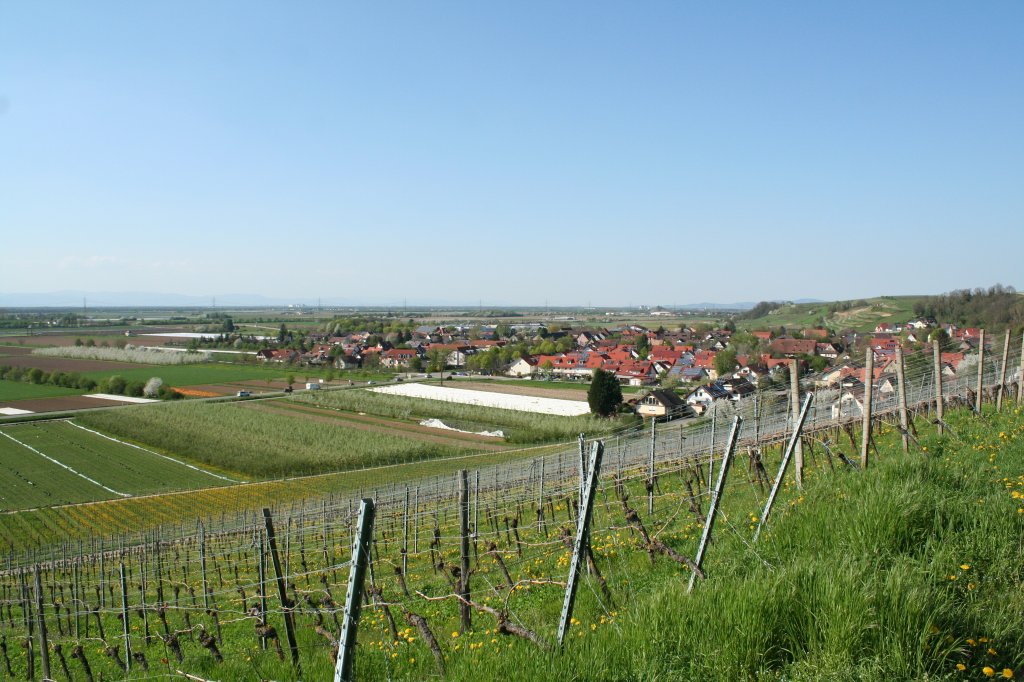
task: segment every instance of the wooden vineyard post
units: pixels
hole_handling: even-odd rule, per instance
[[[260,621],[265,624],[267,620],[266,570],[265,547],[264,533],[261,529],[258,533],[258,565],[259,597]],[[261,649],[266,650],[267,646],[267,638],[262,636],[260,638]]]
[[[897,347],[896,352],[896,367],[898,386],[898,404],[900,427],[902,438],[902,446],[905,453],[909,451],[909,417],[907,403],[907,392],[905,374],[904,355],[901,347]]]
[[[269,508],[263,508],[264,523],[270,550],[272,563],[274,568],[279,596],[282,606],[285,624],[286,633],[291,653],[292,662],[295,667],[299,669],[299,655],[295,632],[293,605],[287,594],[279,556],[271,513]]]
[[[874,356],[873,349],[869,347],[866,352],[864,391],[863,398],[862,421],[861,464],[862,469],[867,470],[869,462],[869,449],[871,438],[873,389],[874,377]]]
[[[458,475],[459,485],[460,535],[461,535],[460,554],[461,555],[459,584],[460,606],[460,634],[466,634],[472,628],[471,615],[471,608],[468,603],[470,596],[469,574],[470,570],[470,552],[469,543],[470,539],[469,524],[469,495],[468,474],[467,470],[460,470]]]
[[[43,608],[41,578],[39,565],[37,564],[34,569],[34,580],[35,606],[37,622],[37,629],[39,640],[40,656],[44,680],[51,679],[46,625]]]
[[[981,328],[980,333],[978,364],[976,386],[976,392],[974,409],[977,414],[981,414],[983,392],[984,388],[984,371],[985,349],[985,330]]]
[[[649,451],[648,472],[647,488],[648,490],[648,515],[652,515],[654,508],[655,465],[656,431],[656,417],[651,417],[651,431]]]
[[[760,443],[759,439],[760,435],[759,428],[759,391],[755,392],[753,397],[754,403],[754,414],[753,418],[754,430],[754,443],[755,447],[759,447]]]
[[[1022,335],[1021,354],[1018,374],[1017,389],[1017,402],[1020,403],[1024,394],[1024,335]]]
[[[1010,331],[1008,328],[1005,333],[1003,351],[999,374],[999,384],[997,389],[996,406],[996,413],[1001,412],[1006,381],[1007,366],[1009,358]]]
[[[807,393],[800,413],[792,435],[786,449],[778,472],[758,523],[752,542],[756,543],[762,529],[765,524],[774,504],[775,499],[784,479],[787,466],[797,443],[801,437],[808,410],[813,398],[813,393]]]
[[[795,359],[791,361],[790,373],[791,381],[791,406],[792,420],[795,422],[798,417],[800,409],[799,367],[798,360]],[[802,443],[799,439],[796,443],[795,458],[795,466],[797,487],[803,488],[803,477],[804,461]]]
[[[939,342],[936,338],[932,340],[933,354],[934,377],[937,426],[938,434],[943,436],[944,430],[943,426],[944,420],[944,405],[942,381],[941,358]]]
[[[335,669],[334,682],[348,682],[353,679],[353,667],[364,582],[370,561],[375,513],[375,505],[373,499],[362,499],[360,506],[358,525],[358,534],[353,551],[345,603],[344,620]]]
[[[563,602],[558,629],[558,643],[560,647],[571,622],[578,581],[580,574],[580,562],[588,544],[592,512],[603,453],[603,442],[597,441],[592,444],[586,484],[577,519],[577,529],[569,571],[566,590]]]
[[[739,430],[743,420],[737,415],[734,419],[720,467],[718,479],[710,501],[710,505],[705,525],[694,562],[696,569],[692,572],[686,593],[692,592],[699,570],[700,571],[714,524],[732,457],[738,437]]]
[[[131,672],[132,655],[129,632],[130,627],[129,622],[129,617],[127,591],[127,585],[124,562],[119,563],[123,630],[126,671]]]

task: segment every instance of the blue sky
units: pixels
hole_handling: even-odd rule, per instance
[[[151,2],[0,2],[0,294],[65,290],[167,292],[206,296],[243,292],[273,297],[375,304],[647,304],[930,293],[1000,283],[1019,287],[1024,234],[1024,3],[789,3]]]

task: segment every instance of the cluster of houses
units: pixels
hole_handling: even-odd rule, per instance
[[[844,414],[859,409],[866,381],[872,381],[882,397],[895,392],[895,354],[901,344],[923,343],[937,324],[933,319],[918,319],[902,324],[882,323],[870,334],[849,333],[838,337],[823,328],[812,328],[778,336],[770,331],[753,331],[757,352],[728,355],[729,368],[717,361],[721,352],[732,351],[734,330],[726,329],[703,331],[685,327],[677,331],[653,330],[635,324],[616,329],[565,330],[544,335],[543,341],[558,339],[565,352],[522,354],[503,369],[506,376],[588,381],[596,368],[612,373],[624,385],[650,388],[634,404],[637,412],[646,416],[701,414],[717,401],[738,402],[755,391],[758,383],[795,364],[804,372],[810,363],[817,370],[816,389],[840,389],[835,409]],[[261,361],[332,366],[341,369],[358,367],[375,355],[381,367],[399,371],[421,366],[427,358],[443,353],[448,367],[462,368],[474,354],[512,343],[537,343],[538,324],[513,326],[505,337],[499,337],[495,327],[462,327],[420,326],[395,346],[366,331],[339,336],[313,335],[306,338],[313,344],[304,352],[280,348],[263,349],[256,355]],[[943,329],[958,349],[941,355],[942,373],[954,377],[962,360],[980,344],[981,330],[944,325]],[[869,379],[860,363],[864,346],[873,349],[874,371]],[[684,385],[689,389],[683,396],[665,386]],[[856,364],[849,361],[855,344],[858,348]]]

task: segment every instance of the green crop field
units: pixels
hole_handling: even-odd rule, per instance
[[[304,377],[307,373],[295,371],[280,366],[270,367],[236,364],[204,363],[203,364],[180,366],[157,366],[118,370],[87,372],[82,374],[98,381],[114,374],[124,377],[128,381],[145,381],[154,376],[158,376],[166,383],[176,386],[228,383],[240,381],[280,379],[291,373],[298,378]]]
[[[18,381],[0,380],[0,402],[7,401],[77,395],[84,393],[82,390],[42,384],[34,384]]]
[[[56,421],[21,424],[0,429],[0,512],[28,508],[157,493],[175,490],[223,485],[230,482],[219,475],[124,444],[74,426],[70,422]]]
[[[502,429],[508,442],[521,444],[571,441],[580,432],[596,436],[638,422],[634,416],[606,419],[588,415],[569,417],[534,413],[517,410],[487,407],[380,393],[360,389],[345,391],[335,391],[294,396],[291,400],[309,403],[328,408],[376,415],[398,419],[421,418],[435,418],[449,421],[449,425],[466,430],[478,431]]]
[[[388,433],[385,429],[372,431],[345,427],[330,419],[318,420],[249,409],[241,403],[201,403],[179,402],[120,408],[116,410],[92,412],[77,419],[83,424],[126,440],[145,444],[253,478],[271,478],[322,473],[420,460],[468,453],[470,449],[461,449]]]

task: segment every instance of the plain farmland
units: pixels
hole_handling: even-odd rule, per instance
[[[267,478],[314,474],[414,461],[471,452],[394,434],[384,429],[372,432],[345,427],[335,422],[249,409],[242,403],[208,403],[179,402],[122,408],[118,410],[93,412],[78,418],[83,424],[126,440],[145,444],[253,478]]]
[[[444,420],[447,425],[470,431],[492,431],[498,429],[503,430],[509,442],[522,444],[571,441],[579,432],[598,435],[635,422],[635,418],[604,419],[588,415],[570,417],[540,414],[511,409],[505,409],[378,393],[365,390],[350,390],[295,396],[293,400],[315,404],[322,407],[352,412],[371,414],[396,419],[420,419],[435,418]]]
[[[229,482],[218,476],[182,462],[118,442],[75,426],[65,421],[51,421],[7,426],[0,430],[0,510],[8,511],[32,507],[74,503],[219,485]]]

